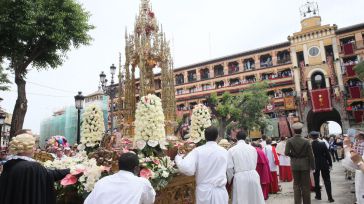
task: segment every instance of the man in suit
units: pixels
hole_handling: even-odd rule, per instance
[[[315,191],[316,195],[314,199],[321,200],[320,181],[320,171],[324,181],[325,187],[327,194],[329,202],[334,202],[334,199],[332,197],[331,187],[330,174],[330,170],[332,167],[332,162],[331,157],[329,151],[324,142],[321,142],[318,140],[319,136],[319,132],[313,131],[310,134],[310,135],[313,141],[312,142],[312,147],[315,159],[315,170],[314,175],[315,187]]]
[[[293,124],[292,128],[294,131],[294,136],[289,139],[286,144],[285,155],[289,156],[291,160],[291,166],[294,180],[293,184],[294,194],[294,204],[302,204],[302,199],[304,204],[311,204],[310,189],[310,170],[315,170],[315,163],[312,148],[310,142],[306,139],[301,136],[303,124],[298,122]]]

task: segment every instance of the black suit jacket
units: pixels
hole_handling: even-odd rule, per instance
[[[331,166],[332,168],[332,162],[330,154],[324,142],[320,142],[316,140],[312,142],[312,147],[315,159],[315,163],[316,169],[328,170]]]

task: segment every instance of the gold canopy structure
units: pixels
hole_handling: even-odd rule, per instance
[[[160,30],[154,13],[151,8],[149,0],[141,0],[141,4],[139,9],[139,13],[135,20],[134,31],[132,34],[125,33],[125,64],[123,72],[125,75],[123,90],[119,92],[119,96],[124,98],[122,109],[121,107],[122,119],[123,135],[131,138],[134,136],[134,126],[136,106],[136,80],[135,75],[136,69],[139,69],[140,76],[139,80],[140,86],[140,97],[150,94],[155,94],[154,73],[155,68],[161,68],[161,85],[162,91],[161,93],[163,109],[165,117],[165,123],[166,135],[173,135],[176,123],[176,112],[175,91],[173,73],[173,60],[171,56],[169,44],[162,29]],[[120,97],[118,102],[123,101]]]

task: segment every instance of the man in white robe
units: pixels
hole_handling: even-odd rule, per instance
[[[342,162],[342,165],[346,168],[351,170],[355,170],[355,189],[356,199],[357,204],[364,204],[364,155],[362,155],[354,149],[351,148],[351,144],[350,140],[347,136],[344,140],[344,145],[345,157]]]
[[[228,194],[226,189],[227,177],[226,179],[227,163],[227,151],[216,143],[216,140],[218,136],[218,130],[214,127],[208,127],[205,131],[206,144],[196,148],[189,153],[183,158],[184,155],[177,155],[175,159],[176,164],[180,172],[189,176],[195,175],[196,179],[196,204],[228,204]]]
[[[260,183],[260,179],[259,175],[256,170],[257,162],[257,152],[255,148],[245,143],[246,135],[243,131],[238,132],[236,137],[238,141],[236,145],[228,150],[228,169],[227,174],[229,183],[233,181],[232,204],[265,204],[263,193]]]
[[[85,200],[84,204],[153,204],[155,200],[155,196],[156,194],[151,184],[147,179],[135,176],[134,172],[138,172],[139,166],[139,160],[137,155],[132,153],[123,153],[119,159],[119,167],[120,171],[114,174],[103,178],[97,182],[93,190],[90,194]]]

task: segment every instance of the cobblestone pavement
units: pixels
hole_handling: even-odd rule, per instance
[[[345,179],[345,175],[344,170],[340,163],[335,162],[333,167],[333,171],[331,173],[331,180],[333,192],[333,197],[335,201],[334,203],[341,204],[355,204],[355,194],[351,193],[354,189],[354,185],[352,180],[350,181]],[[294,204],[293,197],[293,186],[292,182],[286,182],[284,183],[280,183],[282,190],[280,193],[271,195],[270,196],[266,203],[269,204]],[[321,179],[322,191],[322,200],[320,201],[314,199],[316,193],[311,193],[312,204],[317,204],[328,203],[328,201],[325,189],[323,185],[323,181]]]

